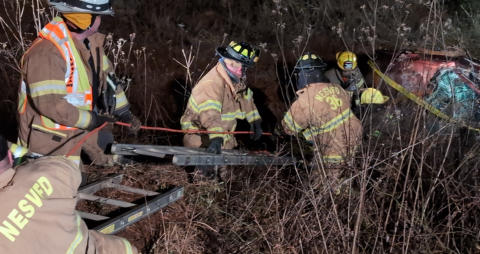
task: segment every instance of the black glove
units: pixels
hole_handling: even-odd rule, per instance
[[[254,133],[251,133],[250,135],[250,139],[256,141],[260,139],[263,133],[263,131],[261,125],[261,120],[257,120],[250,124],[250,131]]]
[[[219,137],[217,137],[210,140],[210,144],[208,148],[207,147],[207,152],[212,153],[219,154],[221,153],[221,149],[223,142],[223,138]]]
[[[136,116],[132,114],[130,110],[127,110],[123,111],[119,114],[116,115],[116,117],[119,121],[130,124],[129,130],[130,134],[132,134],[136,136],[141,127],[141,122]]]
[[[351,79],[347,81],[345,90],[348,91],[357,91],[358,89],[356,85],[356,84],[355,80]]]
[[[141,128],[141,122],[136,116],[132,115],[132,119],[130,123],[131,124],[129,128],[130,133],[136,136]]]
[[[102,125],[106,122],[114,122],[115,120],[113,117],[105,115],[98,115],[96,112],[92,111],[91,114],[91,120],[89,125],[86,129],[86,130],[91,131]]]

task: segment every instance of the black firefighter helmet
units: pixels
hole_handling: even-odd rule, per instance
[[[324,75],[324,71],[326,70],[327,64],[318,56],[312,53],[308,52],[299,58],[295,67],[295,71],[298,72],[297,86],[297,90],[303,89],[303,88],[312,83],[329,82],[327,78]]]
[[[231,41],[228,46],[224,47],[217,47],[216,52],[222,57],[232,59],[240,62],[247,67],[251,66],[258,61],[260,52],[259,49],[254,48],[246,42],[239,42]]]

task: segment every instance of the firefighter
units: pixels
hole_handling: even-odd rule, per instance
[[[117,84],[113,74],[113,67],[103,49],[104,35],[97,32],[101,22],[102,15],[114,15],[109,0],[73,0],[69,1],[49,0],[49,4],[61,14],[56,17],[41,30],[38,37],[24,55],[22,59],[22,79],[19,91],[19,136],[18,145],[27,148],[30,152],[42,155],[66,155],[85,134],[107,122],[118,120],[132,124],[131,131],[136,132],[140,127],[140,122],[131,112],[128,102],[121,86]],[[112,156],[103,154],[107,144],[113,142],[113,135],[107,131],[93,134],[82,147],[96,164],[112,164]],[[68,158],[80,164],[80,148]],[[16,158],[23,154],[15,154]]]
[[[364,78],[362,74],[357,66],[357,58],[356,54],[350,51],[344,51],[336,53],[336,60],[337,66],[332,68],[325,72],[325,76],[326,76],[330,83],[334,83],[339,85],[349,93],[352,98],[354,105],[352,106],[356,107],[360,105],[360,97],[359,99],[360,90],[365,87],[365,82]]]
[[[182,130],[205,130],[219,132],[229,132],[234,131],[237,123],[237,119],[246,119],[250,125],[250,129],[255,134],[251,134],[250,138],[256,141],[262,136],[261,118],[253,100],[253,94],[246,84],[246,70],[257,62],[259,55],[259,50],[254,48],[247,43],[231,41],[228,46],[217,48],[216,52],[220,57],[217,64],[201,79],[193,89],[186,109],[181,119]],[[202,135],[191,133],[184,135],[183,144],[187,147],[207,147],[208,152],[219,154],[222,149],[231,149],[237,146],[235,138],[230,134],[212,133],[208,135]]]
[[[74,162],[61,156],[41,158],[28,163],[24,163],[18,167],[12,168],[12,157],[8,149],[6,140],[0,134],[0,199],[2,203],[0,209],[0,253],[20,253],[24,254],[37,253],[138,253],[135,247],[123,238],[102,234],[93,230],[88,230],[86,224],[75,211],[77,191],[81,181],[80,171]]]
[[[334,180],[338,180],[340,173],[339,164],[344,162],[346,158],[354,152],[362,133],[362,126],[360,120],[355,117],[350,108],[351,107],[349,94],[337,84],[331,83],[325,78],[322,70],[325,65],[321,59],[314,54],[306,53],[299,60],[295,68],[298,73],[297,90],[297,98],[286,113],[282,121],[282,125],[285,132],[290,135],[297,135],[302,134],[305,139],[312,145],[316,152],[315,154],[320,156],[321,161],[318,165],[323,164],[328,170],[327,175]],[[314,174],[320,174],[319,170],[315,170]]]

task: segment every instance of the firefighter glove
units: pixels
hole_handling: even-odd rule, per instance
[[[347,91],[357,91],[358,88],[357,87],[355,81],[351,79],[351,81],[350,79],[347,83],[347,87],[344,89]]]
[[[132,120],[131,120],[129,129],[130,133],[136,136],[141,128],[141,122],[137,117],[132,114]]]
[[[91,131],[97,128],[107,122],[114,122],[115,120],[113,117],[105,115],[100,115],[93,111],[91,113],[91,120],[89,125],[86,129],[86,130]]]
[[[132,134],[136,136],[141,127],[141,122],[136,116],[132,114],[130,110],[125,110],[120,113],[121,114],[116,114],[116,118],[120,121],[124,123],[129,123],[130,125],[129,130],[130,134]]]
[[[250,139],[256,141],[260,139],[263,133],[263,131],[261,125],[261,120],[256,120],[250,124],[250,131],[252,132],[250,135]]]
[[[219,137],[217,137],[210,140],[210,144],[208,148],[207,147],[207,152],[212,153],[219,154],[221,153],[221,149],[223,142],[223,138]]]

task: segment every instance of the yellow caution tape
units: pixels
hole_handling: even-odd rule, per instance
[[[429,111],[438,117],[452,123],[459,124],[471,130],[475,131],[480,132],[480,129],[472,127],[468,125],[462,121],[455,120],[451,117],[442,112],[424,100],[397,83],[379,70],[371,60],[367,62],[374,72],[385,81],[388,85],[396,90],[406,97],[415,102],[415,103]]]

